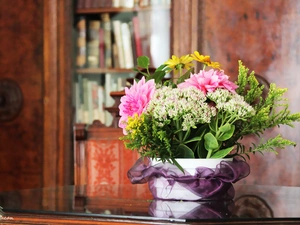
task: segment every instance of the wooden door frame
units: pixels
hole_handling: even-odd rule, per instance
[[[202,21],[201,20],[201,12],[203,1],[197,0],[182,0],[178,1],[174,0],[171,3],[171,54],[173,55],[180,56],[192,53],[197,50],[197,51],[201,52],[202,33],[201,26]],[[196,65],[195,71],[197,71],[199,65]]]
[[[44,45],[43,49],[44,55],[44,83],[43,92],[44,113],[43,164],[43,178],[42,182],[44,187],[71,184],[73,175],[72,164],[73,166],[72,155],[72,101],[71,92],[72,70],[72,37],[73,5],[72,0],[44,0],[44,33]]]

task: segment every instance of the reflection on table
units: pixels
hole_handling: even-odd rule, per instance
[[[215,219],[230,218],[234,210],[234,201],[227,201],[223,202],[215,201],[203,201],[199,202],[189,201],[171,201],[157,200],[153,200],[150,204],[148,209],[149,215],[156,217],[163,218],[169,218],[192,219]]]
[[[236,193],[233,201],[219,202],[221,201],[200,201],[196,202],[188,201],[173,201],[153,200],[147,186],[143,187],[135,185],[99,185],[94,187],[78,186],[72,186],[4,192],[0,192],[0,205],[3,209],[4,214],[13,212],[32,213],[38,213],[45,212],[51,214],[61,214],[102,217],[111,218],[128,218],[145,220],[153,220],[158,218],[165,219],[199,220],[219,219],[232,220],[240,219],[247,220],[263,218],[265,219],[288,218],[296,218],[300,220],[300,187],[263,186],[257,185],[234,185]]]

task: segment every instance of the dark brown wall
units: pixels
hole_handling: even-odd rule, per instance
[[[237,73],[238,59],[243,60],[244,64],[252,70],[263,76],[270,82],[275,82],[281,87],[287,87],[289,90],[286,96],[290,99],[290,107],[293,112],[300,111],[299,99],[300,75],[300,1],[294,0],[204,0],[202,7],[202,38],[201,49],[204,54],[211,55],[212,60],[220,62],[227,73],[234,79]],[[263,156],[259,154],[252,157],[250,162],[251,168],[251,174],[244,182],[251,183],[269,184],[300,185],[300,135],[300,124],[296,124],[295,129],[284,127],[274,129],[269,131],[265,136],[273,136],[277,135],[279,131],[286,137],[294,141],[299,143],[296,148],[290,147],[279,151],[278,156],[268,152]],[[249,137],[246,141],[253,141]]]

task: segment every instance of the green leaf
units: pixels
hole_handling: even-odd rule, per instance
[[[167,65],[163,64],[157,68],[156,71],[161,71],[166,69],[167,67],[168,69]]]
[[[186,158],[195,158],[194,152],[187,146],[182,144],[180,144],[179,146],[178,144],[177,151],[177,152],[181,153],[179,155],[179,157]]]
[[[210,158],[224,158],[226,156],[233,150],[234,146],[230,147],[225,149],[219,150],[213,154]]]
[[[193,134],[195,134],[194,137],[198,137],[196,136],[200,137],[200,141],[201,140],[204,134],[207,133],[208,129],[208,125],[206,124],[202,125],[200,128],[199,127],[195,133],[193,131]]]
[[[136,68],[133,68],[133,72],[134,71],[141,74],[147,78],[149,77],[148,73],[145,72]],[[139,81],[139,79],[134,79],[137,81]]]
[[[230,130],[228,130],[224,133],[218,137],[219,142],[220,141],[224,141],[230,139],[233,135],[235,128],[235,126],[233,125],[228,125],[230,126]]]
[[[197,158],[206,158],[208,152],[207,151],[204,146],[204,141],[203,139],[196,145],[195,150],[196,148],[195,152],[197,153]]]
[[[212,117],[211,123],[210,121],[209,126],[210,130],[214,132],[215,134],[216,132],[216,123],[217,119],[213,118]]]
[[[228,123],[226,123],[226,124],[220,127],[219,130],[219,131],[223,132],[226,132],[230,130],[231,129],[231,125]]]
[[[184,142],[184,144],[191,143],[191,142],[200,141],[202,139],[202,135],[200,136],[198,136],[190,139]]]
[[[150,77],[149,75],[149,79],[154,79],[155,81],[155,83],[157,83],[161,82],[165,75],[165,72],[163,71],[155,71]]]
[[[216,138],[213,134],[209,132],[210,133],[205,134],[204,137],[204,142],[205,140],[204,145],[206,150],[209,151],[213,151],[217,149],[218,149],[219,145],[218,142]]]
[[[147,69],[149,67],[150,63],[150,59],[146,56],[141,56],[137,58],[137,66]]]

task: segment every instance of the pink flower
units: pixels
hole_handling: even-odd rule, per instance
[[[225,71],[212,69],[208,71],[202,70],[197,74],[191,74],[191,77],[178,85],[178,88],[184,88],[193,86],[197,88],[203,92],[205,94],[208,92],[212,92],[217,88],[223,88],[228,90],[232,92],[235,92],[235,90],[238,86],[229,80],[227,75],[224,74],[224,72]]]
[[[125,88],[125,95],[121,98],[121,102],[119,106],[119,112],[121,117],[119,121],[119,127],[123,128],[123,133],[125,134],[126,133],[125,129],[127,121],[128,116],[132,116],[135,114],[141,115],[145,108],[147,106],[153,95],[155,90],[155,83],[154,79],[152,79],[146,82],[145,77],[141,77],[143,78],[138,82],[134,81],[134,82],[133,86],[129,88]]]

